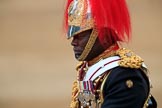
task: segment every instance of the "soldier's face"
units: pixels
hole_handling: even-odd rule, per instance
[[[84,50],[87,43],[90,37],[92,30],[89,30],[82,32],[73,37],[73,39],[71,43],[71,44],[73,47],[74,52],[76,60],[77,59],[81,56],[81,55]],[[104,51],[105,50],[101,44],[100,43],[98,37],[94,44],[91,50],[85,60],[86,61],[88,61],[94,58]]]
[[[76,60],[77,59],[81,56],[81,55],[89,39],[90,35],[92,31],[93,30],[88,30],[83,32],[82,32],[74,36],[72,40],[71,44],[73,47],[74,52]]]

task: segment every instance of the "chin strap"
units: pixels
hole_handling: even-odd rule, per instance
[[[94,28],[92,31],[92,32],[88,41],[81,55],[78,59],[80,61],[84,61],[90,52],[97,38],[98,34],[97,30]]]

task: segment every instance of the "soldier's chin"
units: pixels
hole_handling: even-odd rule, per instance
[[[75,57],[78,61],[80,57],[80,55],[76,54],[75,54]]]

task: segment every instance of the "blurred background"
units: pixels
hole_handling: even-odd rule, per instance
[[[0,0],[0,108],[69,108],[69,106],[71,95],[71,87],[72,83],[76,76],[75,67],[77,62],[74,58],[72,48],[69,40],[68,42],[63,34],[62,28],[62,24],[64,8],[64,4],[65,0]],[[144,58],[145,62],[150,70],[150,76],[152,80],[153,86],[152,93],[156,98],[159,104],[159,108],[162,108],[162,86],[161,82],[162,70],[162,56],[162,42],[161,44],[162,36],[162,0],[128,0],[128,4],[130,9],[132,20],[133,38],[130,44],[124,46],[131,49],[143,58]]]

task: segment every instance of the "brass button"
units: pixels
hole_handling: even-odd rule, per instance
[[[128,88],[132,88],[133,86],[133,81],[132,80],[128,80],[126,81],[126,85]]]

